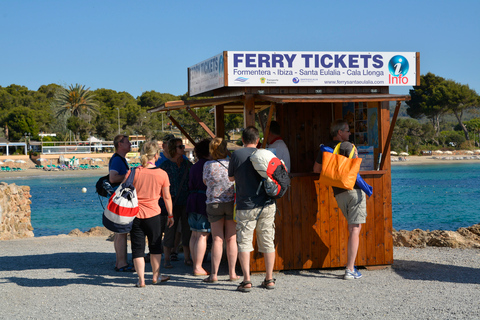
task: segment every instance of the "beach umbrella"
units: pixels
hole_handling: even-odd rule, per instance
[[[97,158],[93,159],[93,161],[102,161],[104,160],[100,158]]]
[[[27,162],[23,160],[17,160],[14,162],[18,163],[22,163],[22,164]]]
[[[396,155],[394,156],[398,155],[397,152],[393,151],[392,151],[391,150],[390,155]]]
[[[3,165],[5,163],[1,161],[0,160],[0,165]]]
[[[475,150],[474,153],[476,154],[480,154],[480,150]]]
[[[403,156],[408,156],[409,154],[405,152],[402,152],[398,155]]]
[[[47,159],[43,158],[39,158],[37,159],[40,163],[41,162],[47,161]]]
[[[469,150],[470,151],[466,151],[466,154],[471,154],[469,155],[474,154],[474,152]]]
[[[82,158],[82,160],[91,160],[91,158],[89,157],[86,157]]]
[[[436,150],[432,152],[439,154],[443,154],[444,153],[440,150]]]
[[[11,162],[13,162],[15,161],[11,159],[7,159],[3,161],[6,163]]]

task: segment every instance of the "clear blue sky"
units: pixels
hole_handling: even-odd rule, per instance
[[[65,86],[78,83],[94,89],[104,88],[127,92],[136,97],[149,90],[180,95],[187,92],[187,68],[224,51],[374,51],[421,52],[421,74],[429,72],[468,85],[480,94],[480,21],[478,17],[480,10],[480,0],[445,1],[441,0],[373,1],[343,0],[335,1],[249,1],[177,1],[147,0],[135,1],[117,0],[113,1],[93,0],[80,1],[58,0],[1,0],[0,5],[0,87],[15,84],[25,86],[34,91],[42,85],[53,83]],[[407,94],[410,87],[392,87],[390,92]]]

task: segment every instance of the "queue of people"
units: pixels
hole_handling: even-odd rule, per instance
[[[116,234],[114,244],[117,259],[115,271],[136,271],[138,275],[137,287],[145,287],[145,236],[148,240],[149,254],[152,267],[152,283],[169,281],[170,277],[160,276],[160,264],[162,252],[164,256],[164,268],[172,268],[171,260],[176,256],[176,232],[180,230],[185,264],[192,267],[193,276],[206,276],[202,282],[213,283],[218,282],[218,272],[225,244],[228,264],[229,281],[241,280],[235,269],[238,257],[243,275],[243,279],[236,289],[242,292],[250,292],[253,286],[250,276],[250,254],[253,250],[253,237],[256,230],[258,249],[264,256],[266,276],[261,286],[267,289],[274,289],[276,282],[273,273],[275,258],[275,248],[274,244],[276,203],[259,186],[262,180],[249,159],[259,144],[259,131],[251,125],[242,132],[243,147],[234,152],[228,160],[227,142],[221,138],[201,140],[195,147],[194,151],[197,161],[193,165],[185,156],[185,146],[180,138],[171,137],[163,143],[163,155],[156,140],[144,144],[141,151],[141,167],[137,169],[133,183],[137,191],[140,211],[134,221],[131,233],[132,251],[134,266],[127,264],[127,234]],[[348,243],[348,259],[344,279],[358,279],[363,276],[353,265],[357,254],[361,224],[365,223],[366,214],[365,197],[362,191],[357,188],[350,190],[333,188],[339,206],[348,221],[349,238]],[[117,184],[128,177],[129,173],[125,155],[131,150],[127,136],[119,135],[114,140],[116,152],[110,161],[110,182]],[[342,141],[341,155],[349,154],[353,147],[348,141],[350,133],[347,121],[338,121],[332,124],[331,133],[334,140],[327,145],[333,146]],[[269,145],[291,169],[288,149],[280,136],[280,130],[276,122],[272,122],[272,135],[268,140]],[[212,243],[210,273],[202,266],[207,251],[207,243],[211,233]],[[322,168],[322,155],[319,154],[312,171],[319,173]]]

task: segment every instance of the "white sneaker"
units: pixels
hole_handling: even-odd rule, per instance
[[[354,271],[350,271],[347,267],[345,270],[345,272],[344,279],[347,280],[360,279],[362,276],[362,274],[358,271],[356,267],[354,267]]]

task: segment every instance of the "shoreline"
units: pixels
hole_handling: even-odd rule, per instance
[[[28,167],[19,171],[12,171],[10,172],[0,171],[0,181],[5,178],[7,179],[11,179],[27,177],[33,177],[54,176],[58,175],[67,176],[103,176],[108,174],[108,166],[104,165],[97,169],[88,169],[84,170],[80,169],[74,170],[67,170],[49,171],[32,167]],[[476,163],[480,164],[480,159],[466,159],[456,160],[456,158],[473,158],[468,156],[454,156],[441,158],[437,156],[408,156],[405,161],[391,161],[391,166],[425,165],[460,164],[467,164]],[[13,159],[15,158],[11,157],[9,158]]]

